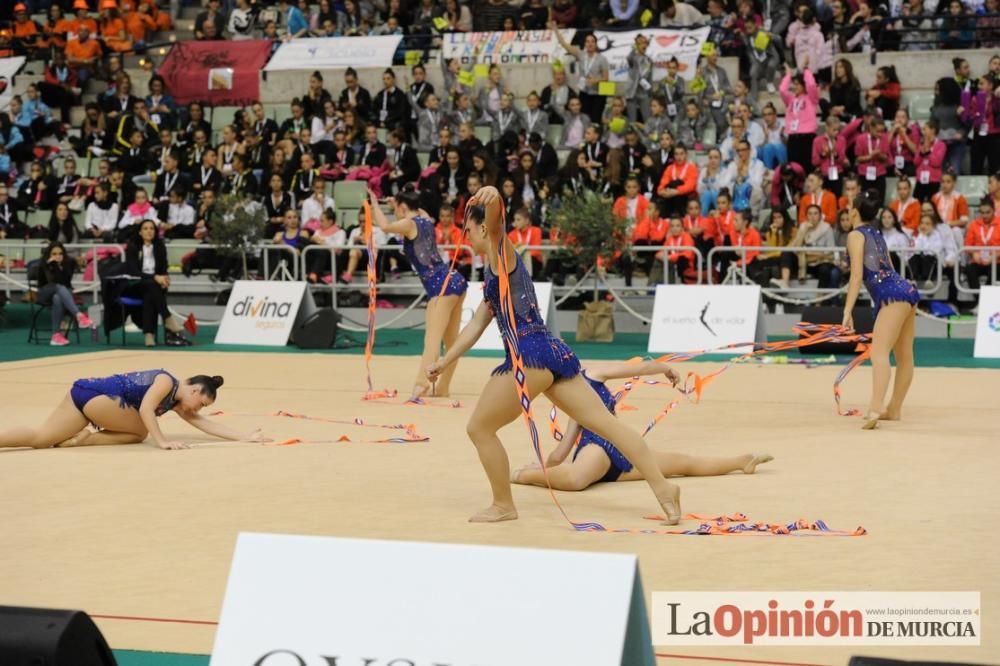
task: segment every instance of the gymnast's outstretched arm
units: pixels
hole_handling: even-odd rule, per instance
[[[629,362],[622,362],[606,364],[587,368],[585,373],[592,379],[602,382],[613,379],[622,379],[641,376],[664,374],[673,385],[677,384],[680,379],[676,372],[668,365],[655,361],[644,361],[639,363]]]
[[[190,414],[178,412],[180,416],[192,426],[205,433],[223,439],[234,441],[242,441],[265,442],[271,440],[263,435],[259,427],[251,432],[247,433],[240,432],[199,414]]]

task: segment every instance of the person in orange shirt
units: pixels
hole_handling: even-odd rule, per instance
[[[931,202],[941,222],[949,226],[955,237],[955,246],[959,245],[965,236],[963,231],[969,221],[969,207],[966,198],[959,192],[955,191],[956,177],[953,173],[947,172],[942,175],[940,190],[931,197]]]
[[[695,242],[691,235],[686,231],[680,218],[672,218],[670,222],[669,231],[663,242],[664,249],[656,254],[656,260],[662,264],[664,260],[667,270],[667,280],[668,284],[687,283],[692,283],[696,280],[694,250]]]
[[[151,14],[149,2],[139,2],[137,9],[134,5],[133,0],[123,0],[122,7],[123,16],[128,34],[137,48],[144,47],[148,33],[157,31],[157,25]]]
[[[969,262],[966,266],[966,276],[970,289],[979,289],[984,278],[989,282],[991,278],[994,264],[1000,264],[1000,215],[997,215],[994,203],[989,197],[985,197],[980,201],[979,210],[981,216],[969,224],[966,232],[965,247],[997,247],[996,251],[977,251],[969,252]]]
[[[736,212],[732,210],[732,198],[728,189],[724,188],[719,192],[717,199],[717,205],[715,219],[716,229],[715,246],[721,246],[727,244],[731,233],[734,229],[735,221],[738,216]]]
[[[683,144],[679,143],[674,146],[673,154],[674,160],[664,171],[657,188],[657,195],[667,201],[664,213],[671,216],[682,217],[685,212],[687,199],[695,193],[699,175],[699,171],[697,165],[687,161],[687,150]]]
[[[838,211],[853,209],[854,200],[861,194],[860,184],[858,178],[854,175],[848,175],[843,178],[843,194],[838,200]],[[808,206],[806,208],[808,214]]]
[[[72,38],[68,40],[65,50],[68,64],[73,68],[76,73],[81,88],[86,81],[94,75],[97,65],[102,54],[102,50],[97,40],[92,37],[88,26],[83,24],[80,29],[78,38]]]
[[[439,210],[438,219],[435,229],[435,238],[438,245],[454,245],[459,247],[455,249],[442,250],[442,258],[450,264],[458,253],[458,258],[455,262],[455,269],[468,280],[471,276],[472,255],[470,249],[460,247],[465,245],[462,230],[459,226],[455,225],[455,210],[450,204],[442,204]]]
[[[897,198],[890,203],[890,208],[896,216],[902,226],[911,231],[915,231],[919,225],[921,205],[919,201],[912,196],[912,185],[908,178],[904,176],[899,179],[897,186]]]
[[[55,50],[60,50],[65,47],[66,39],[66,34],[69,24],[64,15],[61,5],[54,4],[49,7],[48,13],[48,17],[44,25],[42,26],[44,37],[39,43],[40,46],[51,47]]]
[[[669,227],[669,219],[665,214],[665,206],[662,201],[649,206],[645,217],[635,225],[632,236],[632,245],[639,247],[659,246],[663,244]],[[639,254],[636,261],[652,280],[651,273],[655,257],[653,252],[644,252]]]
[[[15,21],[12,26],[12,34],[15,51],[21,54],[32,54],[41,42],[42,31],[37,23],[30,19],[26,4],[19,3],[14,6]]]
[[[130,51],[133,46],[124,21],[118,12],[115,0],[102,0],[101,7],[100,35],[106,49],[117,52],[123,52]]]
[[[725,245],[733,247],[761,247],[762,242],[759,231],[751,226],[750,219],[753,214],[749,211],[744,211],[734,214],[731,226],[726,235]],[[761,252],[750,250],[746,251],[735,250],[725,252],[718,255],[718,266],[720,280],[725,278],[732,267],[745,268],[747,276],[754,280],[757,271],[750,268]]]
[[[690,234],[695,242],[695,246],[704,258],[714,245],[718,234],[716,222],[714,218],[702,215],[701,205],[698,197],[688,200],[686,214],[682,220],[683,229]]]
[[[838,210],[838,204],[837,197],[831,192],[824,189],[822,176],[816,172],[812,172],[806,178],[804,184],[804,190],[800,197],[798,205],[798,220],[800,224],[806,220],[806,212],[811,204],[820,207],[824,221],[832,225],[835,223]]]
[[[533,225],[531,214],[528,208],[522,207],[515,211],[513,218],[513,227],[508,236],[518,253],[522,255],[522,261],[530,257],[530,262],[525,261],[525,265],[529,270],[529,274],[541,276],[544,264],[542,252],[538,250],[522,250],[527,246],[537,246],[542,244],[541,228]]]
[[[92,36],[97,34],[98,30],[98,25],[96,21],[90,17],[87,0],[74,0],[73,7],[76,13],[75,18],[66,19],[67,23],[66,30],[67,39],[71,40],[79,37],[80,29],[82,26],[86,26]]]
[[[612,210],[613,214],[620,219],[627,220],[631,229],[639,221],[645,219],[649,203],[648,199],[640,194],[640,181],[635,175],[629,175],[624,183],[625,193],[615,201]]]

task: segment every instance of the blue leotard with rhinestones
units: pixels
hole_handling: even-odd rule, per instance
[[[877,318],[878,310],[884,305],[896,302],[904,302],[915,306],[920,300],[919,294],[914,286],[899,275],[893,268],[882,232],[870,225],[864,224],[857,229],[864,237],[863,270],[863,281],[873,303],[873,313]]]
[[[616,481],[624,473],[632,470],[633,466],[627,459],[612,443],[589,430],[581,428],[581,435],[573,455],[575,461],[580,451],[587,445],[596,445],[603,449],[610,459],[610,468],[599,481],[605,482]],[[583,376],[601,399],[605,406],[612,414],[616,414],[616,401],[605,383],[597,381],[588,376],[584,370]]]
[[[517,267],[509,276],[515,317],[517,345],[525,367],[548,369],[556,379],[571,378],[580,373],[580,363],[573,351],[567,344],[548,330],[539,309],[533,284],[519,255],[515,254]],[[510,372],[512,368],[511,341],[515,335],[515,330],[506,319],[500,307],[499,279],[487,264],[484,269],[484,296],[490,307],[503,337],[506,355],[505,361],[493,370],[494,375]]]
[[[159,416],[173,409],[177,405],[176,393],[179,386],[178,379],[165,370],[156,369],[113,375],[108,377],[80,379],[73,383],[70,393],[75,406],[82,412],[87,403],[92,399],[99,396],[105,396],[118,400],[121,407],[127,407],[138,410],[145,396],[157,377],[162,374],[168,376],[172,382],[172,389],[156,408],[156,415]]]
[[[418,275],[429,298],[440,297],[442,286],[447,279],[447,285],[443,295],[464,295],[467,290],[467,283],[464,277],[456,271],[451,270],[443,260],[438,249],[435,233],[435,226],[432,220],[421,216],[413,217],[418,233],[415,239],[404,238],[403,250],[413,269]]]

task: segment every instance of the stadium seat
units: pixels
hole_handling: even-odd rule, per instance
[[[37,226],[47,227],[53,212],[50,211],[38,210],[28,212],[25,218],[25,224],[30,228],[39,227]]]
[[[965,196],[971,208],[977,206],[979,201],[988,190],[988,176],[961,175],[957,178],[956,185],[956,189]]]
[[[551,146],[558,146],[562,136],[563,125],[559,124],[555,125],[548,125],[547,132],[545,139]]]
[[[703,135],[703,144],[706,148],[716,146],[716,129],[713,123],[706,126]]]
[[[354,226],[357,222],[358,213],[367,197],[367,184],[362,181],[338,181],[334,184],[333,195],[338,216],[338,222],[341,227],[347,229]]]
[[[430,162],[430,153],[425,151],[418,151],[417,155],[418,161],[422,169],[426,168]]]
[[[910,99],[908,107],[909,114],[912,120],[923,122],[930,118],[930,110],[933,103],[933,94],[929,93],[913,93]]]
[[[388,130],[384,128],[377,128],[377,137],[378,141],[384,144],[387,143],[388,134],[389,134]]]
[[[242,107],[224,106],[213,108],[212,113],[211,126],[213,131],[221,132],[225,126],[232,124],[234,119],[235,114]]]
[[[474,129],[475,135],[484,145],[488,144],[491,140],[491,128],[488,126],[481,126],[477,125]]]
[[[269,109],[269,111],[273,113],[273,118],[279,126],[286,120],[292,117],[292,112],[289,104],[284,104],[280,105],[265,105],[265,109]]]
[[[890,176],[886,176],[885,181],[885,190],[884,205],[889,205],[896,196],[896,191],[898,180],[898,178]],[[864,181],[860,184],[864,187]]]

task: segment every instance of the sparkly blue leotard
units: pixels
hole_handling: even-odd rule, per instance
[[[443,295],[464,295],[467,290],[467,283],[464,277],[456,271],[451,270],[443,260],[438,249],[433,221],[420,215],[413,219],[417,227],[418,233],[416,238],[412,240],[404,237],[403,249],[406,256],[414,270],[418,275],[429,298],[440,296],[442,287],[446,279],[448,283]]]
[[[539,310],[533,284],[522,262],[520,255],[516,255],[516,268],[509,276],[516,323],[517,344],[525,366],[534,368],[547,369],[553,374],[556,380],[575,377],[580,371],[580,363],[573,351],[566,343],[549,331]],[[506,356],[505,361],[493,370],[494,375],[510,372],[512,368],[511,347],[510,341],[513,337],[514,330],[504,316],[500,307],[499,280],[487,263],[484,269],[484,295],[493,313],[504,340]]]
[[[915,306],[920,300],[919,294],[914,286],[899,275],[893,268],[885,241],[881,232],[870,225],[866,224],[857,228],[864,237],[863,272],[864,284],[873,302],[873,314],[876,318],[881,306],[896,302],[904,302]]]
[[[610,460],[610,468],[598,482],[614,482],[624,473],[632,470],[633,466],[619,450],[611,443],[590,430],[581,428],[581,435],[573,455],[575,461],[579,453],[585,446],[593,444],[603,448]],[[589,377],[584,370],[584,377],[601,399],[611,414],[616,414],[616,402],[606,385]]]
[[[74,404],[81,413],[88,402],[96,397],[105,396],[118,400],[121,407],[127,407],[138,410],[145,396],[157,377],[162,374],[168,376],[172,382],[172,389],[157,407],[155,415],[159,416],[174,408],[177,403],[176,394],[179,384],[178,379],[163,369],[155,369],[114,375],[102,378],[78,379],[72,386],[70,394]]]

